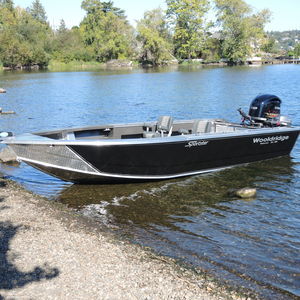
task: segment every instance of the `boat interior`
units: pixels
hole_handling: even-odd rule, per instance
[[[195,134],[229,133],[239,130],[244,130],[248,128],[239,124],[227,122],[225,120],[217,119],[198,119],[183,121],[174,121],[172,117],[168,116],[160,116],[157,122],[129,124],[118,124],[97,126],[80,128],[72,128],[53,131],[34,133],[37,135],[51,139],[62,140],[84,140],[89,139],[93,140],[104,139],[121,139],[144,138],[157,138],[161,137],[163,138],[173,136]]]
[[[245,131],[262,128],[279,127],[291,127],[291,121],[288,117],[280,115],[280,108],[281,100],[275,95],[264,94],[255,97],[250,106],[249,114],[245,114],[240,107],[238,110],[242,118],[241,124],[229,122],[223,119],[203,119],[181,120],[175,120],[170,116],[161,116],[155,121],[144,123],[122,124],[109,124],[77,128],[71,128],[49,131],[35,133],[29,137],[22,135],[20,139],[47,139],[67,141],[84,140],[126,139],[140,139],[165,138],[184,135],[196,135],[229,134],[238,131]],[[12,136],[12,133],[0,132],[0,138]]]

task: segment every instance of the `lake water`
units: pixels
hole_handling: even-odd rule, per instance
[[[200,270],[204,270],[231,286],[242,287],[254,292],[261,299],[291,299],[300,297],[300,143],[299,140],[290,156],[251,164],[211,174],[155,183],[116,185],[72,185],[46,175],[24,164],[17,166],[1,165],[2,173],[22,184],[27,188],[52,200],[59,201],[100,222],[101,226],[106,226],[124,234],[134,242],[151,248],[161,254],[173,257]],[[159,115],[171,115],[177,119],[216,117],[236,121],[240,119],[236,109],[240,107],[247,111],[251,101],[258,93],[274,93],[283,99],[282,113],[290,116],[294,124],[300,125],[299,102],[300,65],[277,65],[273,66],[221,68],[179,68],[151,70],[81,72],[12,72],[0,73],[0,86],[8,90],[7,94],[0,95],[0,106],[5,110],[15,110],[17,115],[0,115],[0,129],[18,133],[65,127],[90,125],[110,122],[115,123],[157,120]],[[243,200],[230,196],[228,191],[246,186],[258,188],[255,199]]]

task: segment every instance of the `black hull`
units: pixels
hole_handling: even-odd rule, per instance
[[[209,169],[203,169],[192,173],[171,175],[158,178],[130,177],[123,177],[122,175],[116,176],[107,176],[88,174],[83,174],[79,172],[60,169],[60,168],[45,166],[38,164],[27,162],[27,164],[41,171],[64,181],[72,182],[78,184],[117,184],[136,183],[151,182],[174,179],[176,178],[192,176],[219,171],[224,169],[241,165],[253,162],[271,159],[289,155],[289,153],[285,153],[283,154],[278,154],[267,157],[254,159],[233,164],[230,164],[222,166]]]
[[[271,143],[265,144],[253,143],[253,136],[224,138],[225,139],[209,139],[198,141],[201,144],[189,147],[187,141],[168,143],[126,145],[104,146],[98,147],[74,145],[70,148],[77,153],[89,163],[101,172],[112,174],[143,176],[169,176],[186,173],[191,173],[203,170],[223,167],[272,158],[289,154],[298,136],[297,132],[288,133],[289,139],[283,142]],[[204,146],[201,142],[208,142]]]
[[[275,133],[270,134],[229,136],[223,138],[211,136],[205,139],[184,140],[180,141],[157,143],[136,143],[104,145],[68,145],[67,148],[81,158],[85,163],[93,168],[97,172],[82,172],[52,165],[46,165],[31,161],[25,161],[34,167],[61,179],[78,183],[115,183],[132,182],[167,179],[209,172],[236,165],[288,155],[292,149],[297,139],[299,131],[294,131]]]
[[[86,141],[82,138],[64,139],[57,139],[35,135],[27,135],[5,141],[15,152],[19,159],[44,172],[63,180],[78,183],[116,183],[161,180],[193,175],[242,164],[288,155],[291,151],[298,137],[300,127],[257,128],[249,129],[235,124],[225,127],[230,130],[230,126],[235,126],[236,130],[227,132],[179,135],[165,137],[125,139],[98,137]]]

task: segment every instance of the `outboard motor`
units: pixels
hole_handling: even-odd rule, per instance
[[[253,121],[260,123],[267,123],[274,126],[279,122],[280,112],[281,101],[280,98],[274,95],[264,94],[265,95],[260,95],[255,98],[250,105],[249,114],[249,115]],[[279,126],[280,124],[276,125]]]
[[[240,109],[238,109],[243,118],[242,124],[248,123],[248,125],[255,126],[263,127],[265,126],[269,127],[282,126],[290,126],[291,122],[288,117],[282,116],[280,114],[280,110],[281,102],[280,98],[274,95],[267,94],[263,94],[256,97],[252,102],[250,106],[249,113],[248,115]]]

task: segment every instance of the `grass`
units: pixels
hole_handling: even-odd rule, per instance
[[[98,70],[102,70],[107,68],[106,64],[104,63],[100,63],[96,61],[87,61],[89,62],[83,61],[71,61],[67,63],[57,60],[51,60],[46,68],[47,70],[56,72],[57,71],[81,71]],[[136,68],[140,66],[138,61],[133,61],[132,66],[132,67]],[[0,72],[4,70],[2,62],[0,60]]]
[[[57,60],[50,60],[49,64],[47,68],[50,71],[76,71],[101,70],[106,69],[106,64],[104,63],[100,63],[96,61],[71,61],[67,63],[62,62]],[[179,63],[180,66],[199,66],[213,64],[217,63],[213,61],[208,61],[188,60],[184,60],[180,62]],[[141,67],[139,62],[135,60],[133,60],[132,67],[136,68]],[[0,62],[0,71],[4,70],[3,69],[3,65],[1,61]]]
[[[81,61],[73,61],[66,63],[54,60],[51,60],[48,66],[48,69],[51,71],[71,71],[90,70],[103,69],[105,68],[105,64],[94,61],[87,62]]]

